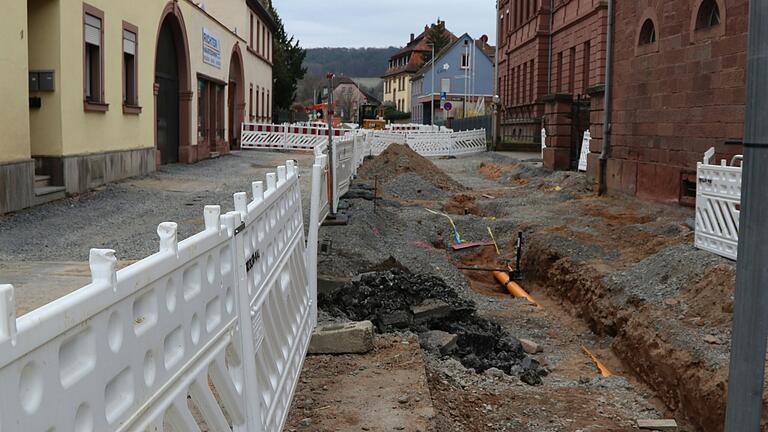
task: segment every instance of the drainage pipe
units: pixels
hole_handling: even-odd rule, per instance
[[[493,274],[497,281],[506,288],[509,293],[515,297],[520,298],[524,298],[534,305],[539,306],[537,302],[518,284],[512,280],[507,272],[499,271],[494,271]]]
[[[604,108],[603,127],[603,134],[602,149],[599,158],[599,176],[598,195],[604,195],[607,191],[607,162],[610,150],[612,102],[613,68],[614,25],[614,0],[608,0],[608,12],[607,35],[606,50],[605,73]]]

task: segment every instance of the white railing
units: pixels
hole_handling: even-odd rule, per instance
[[[715,153],[714,149],[710,149],[705,155],[703,162],[699,162],[697,168],[697,188],[695,238],[695,246],[733,260],[737,259],[741,190],[742,167],[735,162],[741,162],[741,156],[735,156],[730,165],[723,159],[720,165],[709,164]]]
[[[278,149],[289,150],[310,151],[319,145],[328,142],[328,128],[304,126],[257,124],[243,123],[241,130],[241,147],[244,149],[269,149],[273,150]],[[340,137],[344,135],[346,131],[335,129],[332,134],[336,137]]]
[[[470,131],[456,132],[444,128],[425,125],[390,125],[390,129],[384,131],[350,130],[333,129],[333,136],[342,141],[354,139],[354,159],[357,167],[362,161],[362,157],[370,155],[375,156],[380,154],[391,144],[407,145],[422,156],[452,156],[482,152],[486,151],[486,134],[484,129]],[[310,151],[328,143],[328,129],[305,126],[286,125],[242,124],[242,149],[276,149]]]
[[[309,244],[305,246],[298,171],[291,160],[267,176],[266,183],[253,182],[250,203],[245,193],[235,193],[235,211],[221,216],[219,206],[204,207],[205,230],[177,243],[177,225],[171,222],[159,225],[160,251],[117,272],[114,250],[91,250],[90,264],[93,283],[16,319],[13,288],[10,284],[0,287],[0,431],[126,431],[165,430],[165,424],[179,431],[199,430],[203,422],[210,430],[263,431],[276,432],[282,430],[316,318],[317,230],[328,211],[327,193],[323,195],[327,157],[319,154],[313,167]]]

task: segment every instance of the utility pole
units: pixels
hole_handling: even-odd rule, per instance
[[[435,47],[434,43],[430,43],[432,51],[432,55],[431,62],[432,63],[431,70],[432,68],[431,75],[431,97],[430,95],[431,101],[431,125],[434,126],[434,122],[435,112],[434,108],[435,86],[435,65],[436,67],[435,58]]]
[[[335,184],[334,154],[333,147],[333,130],[332,126],[334,110],[332,109],[333,99],[333,84],[334,74],[330,72],[327,74],[328,84],[328,101],[327,112],[328,134],[329,169],[330,177],[332,180],[332,184]],[[333,196],[335,192],[333,187],[330,187],[329,206],[333,213],[333,204],[335,197]]]
[[[768,73],[768,1],[749,1],[749,32],[747,58],[747,89],[744,143],[744,158],[742,166],[742,190],[735,302],[733,320],[731,353],[725,431],[730,432],[758,432],[760,428],[766,348],[766,339],[768,335],[768,273],[766,265],[768,261],[768,230],[765,226],[765,221],[768,217],[768,203],[766,199],[764,174],[768,167],[768,123],[764,118],[768,111],[768,82],[764,79]]]

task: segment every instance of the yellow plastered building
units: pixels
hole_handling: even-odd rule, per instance
[[[244,121],[268,122],[272,113],[272,51],[274,24],[266,0],[210,0],[206,2],[185,0],[88,0],[10,0],[0,17],[0,35],[7,44],[0,53],[0,132],[0,214],[72,194],[81,193],[102,184],[154,171],[161,163],[190,163],[224,154],[239,147],[240,124]]]

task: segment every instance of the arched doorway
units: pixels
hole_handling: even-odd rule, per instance
[[[160,164],[166,164],[178,162],[191,162],[196,159],[190,150],[190,120],[189,116],[192,92],[190,87],[189,72],[188,47],[181,13],[174,1],[169,3],[162,13],[158,34],[155,63],[155,107],[156,125],[155,134],[157,158]]]
[[[245,88],[242,55],[240,51],[239,44],[236,44],[233,50],[231,58],[229,72],[228,95],[228,115],[229,143],[230,149],[240,149],[240,137],[241,123],[243,122],[245,106]]]

